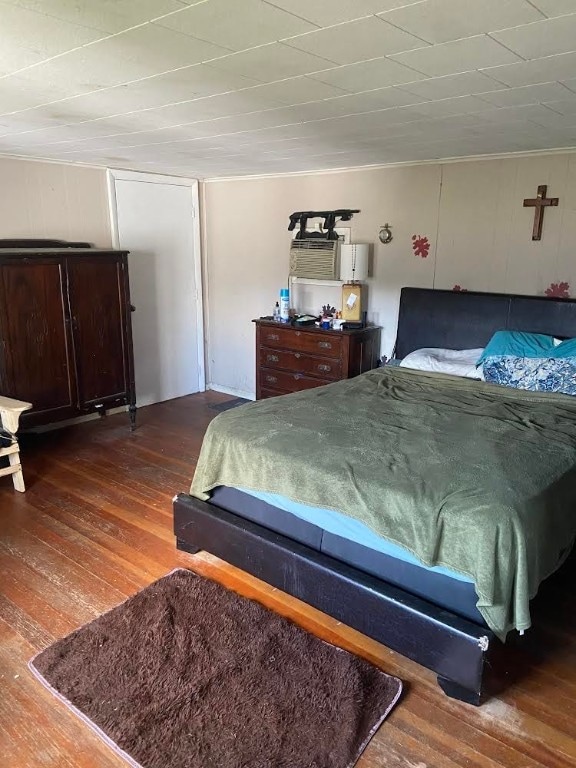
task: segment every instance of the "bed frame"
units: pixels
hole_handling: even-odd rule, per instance
[[[475,705],[481,704],[490,656],[497,652],[499,643],[489,629],[443,609],[410,593],[240,516],[186,494],[179,494],[174,501],[174,527],[178,549],[192,553],[205,550],[324,612],[435,672],[440,686],[450,696]],[[411,288],[402,288],[395,355],[400,358],[423,346],[459,349],[485,346],[493,333],[500,329],[521,330],[548,334],[563,338],[576,337],[576,300]]]

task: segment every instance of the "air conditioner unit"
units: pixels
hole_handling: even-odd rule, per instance
[[[339,280],[339,242],[335,240],[319,239],[294,239],[291,244],[290,253],[290,276],[323,280]]]

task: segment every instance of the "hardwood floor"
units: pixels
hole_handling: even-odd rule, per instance
[[[139,410],[139,428],[131,434],[124,414],[48,433],[24,437],[22,451],[27,493],[14,493],[10,478],[0,479],[0,765],[12,768],[118,768],[126,764],[36,682],[26,666],[33,654],[178,566],[191,568],[289,617],[325,639],[353,651],[405,681],[405,694],[358,762],[359,768],[567,768],[576,764],[576,604],[571,581],[546,591],[538,607],[535,627],[507,654],[515,659],[504,690],[478,709],[449,699],[440,692],[431,673],[343,625],[203,552],[193,557],[176,551],[171,528],[171,503],[174,493],[188,489],[206,425],[216,413],[208,405],[231,398],[215,393],[204,393]]]

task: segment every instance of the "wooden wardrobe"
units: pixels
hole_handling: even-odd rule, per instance
[[[22,416],[22,426],[29,426],[50,423],[94,412],[104,413],[109,408],[128,404],[132,426],[135,422],[135,394],[127,252],[92,248],[82,244],[69,244],[58,241],[0,241],[0,395],[31,402],[34,408]]]

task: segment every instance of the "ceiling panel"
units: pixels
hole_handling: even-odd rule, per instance
[[[188,3],[184,0],[4,0],[3,5],[7,4],[37,12],[49,17],[73,24],[77,24],[107,33],[116,33],[165,14],[184,8]]]
[[[268,119],[272,119],[276,125],[280,125],[312,121],[335,117],[351,113],[349,105],[343,104],[341,99],[331,99],[329,100],[313,102],[291,106],[287,106],[277,109],[270,110],[267,116]]]
[[[415,81],[424,78],[424,75],[387,58],[383,58],[340,67],[312,74],[309,77],[338,87],[352,93]]]
[[[1,36],[0,55],[0,76],[8,74],[101,38],[103,33],[85,26],[67,23],[51,17],[22,8],[0,3],[0,32]]]
[[[576,146],[576,1],[558,0],[241,0],[0,0],[0,153],[199,176],[266,173],[480,154]]]
[[[522,61],[515,64],[493,67],[489,66],[483,69],[483,73],[503,84],[513,87],[573,78],[576,71],[576,52],[573,52],[529,61]]]
[[[565,129],[576,126],[576,112],[567,112],[562,114],[544,105],[534,105],[530,108],[534,110],[533,114],[527,115],[530,121],[547,128]]]
[[[155,23],[194,37],[209,41],[235,51],[239,51],[316,29],[317,25],[271,5],[260,0],[217,0],[198,4],[166,17]]]
[[[546,102],[545,105],[550,109],[567,116],[569,115],[576,116],[576,95],[575,93],[571,99],[562,99],[564,100]]]
[[[30,74],[36,70],[28,70],[18,75],[12,75],[0,79],[0,114],[17,110],[27,109],[46,102],[51,102],[64,98],[69,95],[70,91],[62,86],[58,81],[44,81],[40,78],[31,79]]]
[[[402,90],[431,100],[470,95],[498,88],[504,88],[503,84],[497,84],[494,80],[479,72],[473,71],[459,74],[427,79],[407,84],[401,86]]]
[[[320,100],[339,96],[347,92],[339,88],[304,76],[302,77],[296,77],[268,84],[257,86],[257,90],[279,104],[290,105],[299,103]]]
[[[111,136],[129,134],[146,130],[146,123],[142,121],[138,124],[134,122],[119,118],[113,118],[100,121],[93,121],[71,125],[64,125],[31,131],[27,131],[16,133],[10,133],[0,138],[9,139],[20,146],[48,146],[54,144],[63,144],[67,142],[72,142]]]
[[[275,43],[250,50],[212,61],[211,65],[217,69],[232,72],[264,82],[268,82],[305,74],[330,67],[334,62],[310,54],[279,43]]]
[[[523,26],[492,33],[492,37],[525,59],[534,59],[572,51],[576,50],[576,14],[545,20]]]
[[[544,125],[553,124],[557,118],[562,118],[559,114],[552,111],[540,104],[532,104],[498,109],[491,109],[483,111],[480,116],[482,120],[500,124],[523,122],[524,124],[533,122],[539,125]],[[561,119],[556,122],[560,123]]]
[[[63,116],[59,114],[57,110],[51,107],[47,108],[41,108],[33,110],[23,111],[15,114],[0,116],[0,122],[3,127],[0,135],[16,135],[25,132],[36,132],[44,129],[51,128],[82,121],[82,119],[70,120],[68,115]]]
[[[91,93],[70,98],[53,105],[54,111],[63,117],[62,122],[69,120],[95,118],[158,107],[175,103],[249,87],[258,84],[255,80],[216,70],[206,65],[198,65],[174,71],[166,74],[108,88],[104,88]]]
[[[562,81],[562,85],[567,88],[571,91],[575,93],[576,93],[576,78],[572,79],[567,79]]]
[[[107,38],[95,44],[75,50],[64,56],[53,59],[26,72],[26,76],[37,83],[54,82],[67,89],[70,96],[147,77],[230,53],[212,44],[190,38],[173,31],[147,24],[119,35]]]
[[[379,110],[391,107],[404,106],[419,103],[427,99],[415,95],[396,87],[387,87],[371,90],[363,93],[341,96],[330,100],[338,106],[342,113],[352,114],[353,113]]]
[[[506,28],[529,23],[543,18],[543,14],[525,0],[436,0],[428,0],[428,2],[401,8],[382,14],[383,18],[403,29],[431,43],[441,43]]]
[[[270,4],[286,10],[298,16],[322,27],[356,19],[369,15],[418,2],[422,0],[312,0],[267,0]]]
[[[553,17],[576,12],[576,0],[531,0],[532,4],[544,13],[548,17]]]
[[[206,136],[210,135],[235,134],[250,130],[258,130],[265,128],[292,125],[299,126],[304,120],[297,114],[299,107],[285,107],[278,110],[271,110],[257,114],[251,113],[230,117],[224,117],[213,120],[195,124],[191,127]],[[316,120],[323,120],[325,116],[308,114],[306,125],[313,127]]]
[[[440,117],[471,113],[476,113],[490,108],[490,105],[478,97],[472,96],[461,96],[435,101],[430,101],[419,104],[412,108],[422,115],[428,117]]]
[[[431,77],[453,74],[479,68],[506,64],[519,61],[520,57],[510,51],[486,35],[481,35],[394,55],[393,59]]]
[[[146,119],[155,123],[157,127],[161,127],[242,114],[252,112],[257,112],[279,106],[279,104],[258,88],[252,88],[239,92],[234,92],[196,99],[139,113],[136,118],[140,115]]]
[[[84,50],[94,53],[92,61],[96,60],[101,64],[108,59],[112,65],[119,67],[129,64],[133,66],[139,66],[143,76],[155,74],[175,68],[198,63],[230,53],[229,49],[151,24],[145,24],[103,41]]]
[[[381,20],[374,15],[363,19],[331,27],[286,40],[286,45],[312,53],[342,64],[354,63],[363,60],[380,57],[392,53],[418,48],[426,44],[421,40]]]
[[[567,97],[569,93],[568,89],[556,82],[525,86],[517,88],[507,88],[484,93],[480,93],[480,98],[498,107],[504,107],[519,106],[539,103]]]

